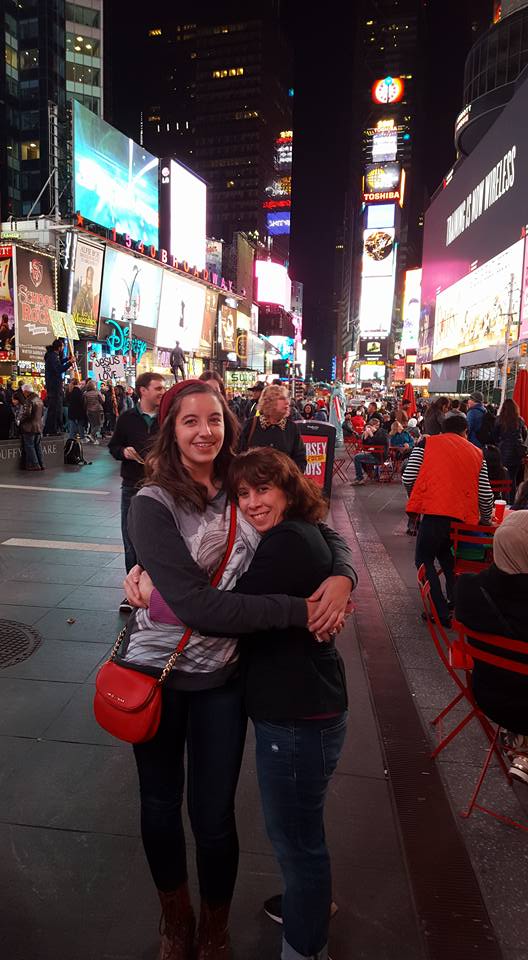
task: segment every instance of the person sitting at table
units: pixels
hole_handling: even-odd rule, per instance
[[[525,509],[507,515],[495,533],[493,545],[493,562],[489,568],[478,574],[463,574],[457,579],[455,613],[471,637],[471,628],[477,631],[511,638],[526,643],[526,654],[511,654],[524,663],[528,663],[528,619],[526,615],[526,598],[528,590],[528,514]],[[512,673],[476,659],[472,672],[472,689],[476,702],[489,719],[507,730],[501,741],[512,756],[510,775],[528,785],[528,676]],[[477,647],[488,650],[488,646],[473,641]]]
[[[528,480],[520,484],[517,490],[514,502],[510,509],[514,511],[524,510],[528,510]]]
[[[350,412],[351,412],[351,422],[354,432],[359,436],[361,436],[365,428],[366,422],[364,417],[362,413],[363,408],[355,409],[357,408],[352,408]]]
[[[396,450],[396,455],[398,460],[403,460],[410,456],[414,445],[414,441],[409,432],[402,425],[401,421],[395,420],[392,425],[389,437],[390,447]]]
[[[356,473],[356,477],[351,483],[355,485],[364,485],[366,482],[363,475],[363,466],[367,465],[380,466],[386,458],[388,450],[388,436],[385,430],[381,429],[381,422],[379,417],[372,417],[367,424],[363,436],[363,445],[382,448],[382,452],[366,452],[357,454],[354,458],[354,464]]]
[[[502,464],[501,454],[498,447],[492,444],[487,444],[484,448],[484,455],[488,469],[488,475],[490,482],[497,482],[508,481],[509,477],[507,469]]]

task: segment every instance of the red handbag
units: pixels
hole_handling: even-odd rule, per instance
[[[159,678],[154,678],[135,669],[130,669],[116,663],[115,658],[126,634],[126,625],[118,637],[110,658],[99,670],[96,679],[96,690],[93,706],[95,717],[100,726],[118,739],[131,743],[143,743],[153,738],[159,727],[162,705],[162,687],[194,631],[190,628],[186,629],[177,647],[165,665]],[[216,587],[220,581],[232,552],[236,535],[237,511],[235,504],[231,504],[228,540],[225,553],[221,563],[211,580],[211,586]]]

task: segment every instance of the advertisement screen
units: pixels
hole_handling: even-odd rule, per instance
[[[364,278],[362,282],[359,319],[360,319],[360,336],[369,338],[375,335],[382,338],[389,336],[392,324],[393,304],[395,284],[394,276],[388,277]]]
[[[421,290],[421,285],[422,269],[406,270],[402,310],[403,320],[402,339],[401,344],[403,350],[417,348],[420,320]]]
[[[364,198],[365,202],[380,202],[390,200],[399,200],[400,196],[401,166],[398,162],[384,162],[386,163],[368,164],[365,169],[364,184]]]
[[[271,335],[267,337],[267,340],[273,344],[280,353],[282,360],[293,360],[294,352],[294,342],[293,338],[282,336]]]
[[[504,344],[509,312],[511,278],[513,278],[512,316],[514,324],[519,320],[520,296],[524,249],[524,240],[518,242],[439,294],[436,301],[436,318],[434,334],[433,361],[487,347]]]
[[[177,161],[171,160],[162,164],[161,178],[162,196],[162,234],[163,244],[180,263],[185,261],[191,266],[196,266],[199,271],[206,267],[206,209],[207,187],[205,182]],[[167,239],[164,227],[169,216],[169,236]]]
[[[17,246],[15,255],[16,299],[15,317],[16,325],[16,338],[18,359],[24,361],[40,361],[44,360],[45,348],[55,339],[49,312],[56,309],[55,274],[55,259],[43,253]]]
[[[220,308],[218,318],[218,341],[221,349],[229,353],[236,351],[237,328],[237,310],[224,304]]]
[[[263,341],[257,335],[250,331],[247,336],[247,364],[250,369],[263,373],[265,368],[265,346]]]
[[[106,247],[101,298],[100,316],[105,319],[113,319],[119,321],[131,321],[145,327],[156,328],[160,304],[161,285],[163,269],[145,259],[133,256],[111,247]]]
[[[393,202],[389,204],[375,204],[367,206],[367,229],[392,228],[395,226],[395,216],[396,206]]]
[[[383,277],[392,276],[394,268],[395,248],[395,231],[392,227],[374,230],[370,229],[364,230],[363,243],[362,277]]]
[[[382,385],[385,381],[385,364],[360,364],[360,380],[363,381],[378,382]]]
[[[214,273],[221,277],[222,273],[223,242],[220,241],[206,239],[206,268],[210,274]]]
[[[132,239],[150,245],[158,246],[158,159],[86,108],[74,100],[73,107],[74,129],[74,155],[73,159],[74,201],[75,210],[88,220],[110,229],[115,228],[118,233],[129,234]]]
[[[372,162],[377,163],[384,161],[395,161],[397,154],[398,135],[396,130],[391,131],[375,133],[372,138]]]
[[[372,360],[370,361],[380,360],[386,361],[388,358],[388,346],[389,342],[388,338],[381,339],[366,339],[360,338],[359,343],[359,360]]]
[[[283,210],[285,211],[268,212],[266,215],[266,223],[267,231],[270,236],[286,235],[290,234],[291,214],[289,210]]]
[[[15,312],[13,266],[13,248],[8,245],[0,247],[0,353],[13,358],[15,351]]]
[[[257,260],[255,264],[256,288],[256,302],[263,303],[277,304],[289,310],[291,299],[291,282],[288,276],[286,267],[281,264],[263,260]]]
[[[212,347],[218,307],[218,293],[205,287],[205,303],[203,320],[199,351],[210,357]]]
[[[182,349],[186,352],[195,352],[201,347],[206,297],[206,287],[199,283],[194,282],[169,271],[164,271],[156,342],[158,346],[172,349],[178,341]]]
[[[79,334],[88,335],[96,338],[99,313],[100,297],[103,271],[104,249],[82,240],[75,236],[74,240],[73,271],[72,281],[69,286],[69,293],[67,305],[67,312],[72,314]]]

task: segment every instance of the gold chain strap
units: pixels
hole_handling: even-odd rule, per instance
[[[127,628],[127,624],[120,632],[112,650],[112,652],[110,656],[110,660],[114,660],[123,641],[124,640]]]

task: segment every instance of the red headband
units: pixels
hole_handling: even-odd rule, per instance
[[[174,400],[179,393],[187,387],[192,385],[205,383],[197,378],[193,378],[191,379],[183,380],[173,385],[163,396],[161,400],[158,417],[160,427],[168,414]]]

